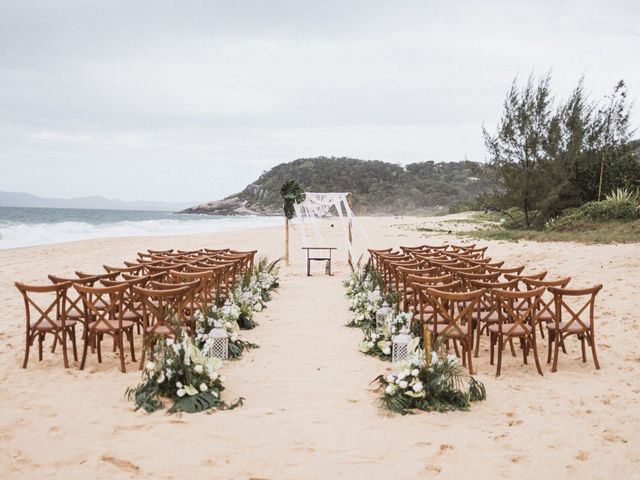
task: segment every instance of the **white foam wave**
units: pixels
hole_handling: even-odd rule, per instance
[[[0,249],[5,249],[89,239],[111,237],[148,236],[167,236],[234,231],[281,225],[282,219],[278,217],[229,217],[201,218],[196,219],[178,220],[168,219],[136,221],[126,221],[97,224],[73,221],[53,223],[0,223]]]

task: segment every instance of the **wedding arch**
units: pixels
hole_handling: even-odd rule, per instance
[[[326,192],[322,193],[314,192],[305,192],[305,197],[302,202],[294,204],[295,212],[301,232],[304,246],[309,246],[310,242],[310,232],[314,232],[314,237],[322,242],[322,236],[318,226],[318,220],[327,216],[332,213],[337,214],[340,219],[345,234],[348,254],[348,261],[349,265],[353,270],[354,242],[354,227],[359,231],[352,209],[352,194],[348,192]]]

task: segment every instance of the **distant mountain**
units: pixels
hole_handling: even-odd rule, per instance
[[[0,206],[11,207],[65,208],[101,209],[124,210],[148,210],[171,211],[179,211],[193,204],[192,203],[182,202],[175,203],[147,201],[126,201],[106,198],[98,196],[91,196],[66,199],[41,197],[27,193],[17,192],[4,192],[0,191]]]
[[[280,186],[288,179],[297,180],[306,191],[321,192],[353,192],[353,210],[358,214],[400,214],[419,213],[460,203],[472,203],[477,195],[490,190],[490,186],[475,173],[481,164],[468,161],[440,163],[430,161],[410,164],[405,166],[381,161],[368,161],[349,158],[319,157],[300,159],[279,165],[262,174],[255,182],[249,185],[241,192],[226,198],[186,209],[182,213],[202,213],[218,215],[267,214],[281,214]]]

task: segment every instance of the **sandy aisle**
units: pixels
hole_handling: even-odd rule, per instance
[[[123,397],[124,390],[140,379],[131,362],[126,376],[118,372],[115,357],[107,355],[102,366],[90,356],[86,371],[63,370],[61,355],[46,354],[41,364],[33,353],[27,371],[19,368],[24,348],[22,304],[12,280],[37,281],[49,273],[69,274],[76,268],[95,272],[102,263],[116,264],[145,248],[223,246],[245,249],[254,247],[273,258],[281,253],[281,233],[278,228],[220,235],[141,239],[108,239],[0,252],[0,339],[0,478],[184,478],[422,478],[439,473],[440,478],[496,477],[556,478],[633,478],[640,467],[640,321],[640,299],[634,280],[640,278],[640,246],[579,246],[563,244],[488,243],[491,255],[512,265],[525,263],[531,271],[543,269],[573,276],[576,287],[600,281],[606,285],[599,299],[599,354],[603,369],[596,372],[591,363],[581,364],[577,342],[570,343],[570,355],[561,357],[558,373],[538,377],[533,366],[507,356],[501,379],[495,379],[485,351],[475,364],[490,398],[467,413],[433,414],[389,418],[379,415],[369,382],[390,365],[358,353],[359,331],[343,327],[349,317],[341,283],[347,271],[344,261],[336,264],[336,277],[304,277],[297,233],[292,235],[293,267],[283,270],[282,286],[265,312],[256,317],[261,326],[245,335],[262,347],[225,367],[228,401],[240,396],[247,398],[244,408],[210,415],[176,416],[134,413]],[[422,238],[418,233],[391,227],[392,219],[363,219],[372,247],[439,242],[446,237]],[[324,240],[342,248],[341,231],[327,230]]]

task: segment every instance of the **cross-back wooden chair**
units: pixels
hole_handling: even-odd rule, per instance
[[[485,273],[485,267],[481,265],[477,265],[469,267],[470,266],[466,266],[466,263],[463,263],[462,266],[452,265],[443,265],[441,268],[444,272],[452,274],[457,278],[461,278],[459,274],[470,273]]]
[[[524,269],[524,266],[508,267],[503,267],[485,266],[485,270],[488,272],[493,272],[493,273],[497,272],[504,276],[508,274],[515,275],[520,275]]]
[[[129,343],[132,361],[136,361],[133,339],[133,333],[134,321],[123,320],[124,308],[124,293],[128,287],[126,283],[108,287],[91,287],[75,284],[74,287],[82,298],[85,310],[85,317],[88,321],[84,333],[84,339],[83,354],[80,366],[80,370],[84,369],[90,344],[96,346],[98,362],[102,364],[102,354],[101,343],[104,336],[111,336],[119,351],[121,372],[126,373],[124,345],[125,336]]]
[[[83,328],[87,324],[83,302],[81,297],[75,288],[68,288],[65,293],[65,318],[68,320],[75,320],[83,325]],[[89,287],[93,287],[100,279],[95,277],[77,278],[65,278],[52,275],[48,275],[49,280],[54,284],[65,283],[70,283],[74,285],[80,285]],[[57,343],[57,339],[54,339],[54,350]]]
[[[133,275],[137,275],[142,273],[144,269],[144,266],[140,264],[136,264],[132,266],[118,267],[103,265],[104,270],[108,273],[116,272],[121,274],[125,273]]]
[[[64,367],[69,368],[67,349],[67,337],[71,339],[74,359],[78,360],[76,343],[75,328],[77,320],[65,318],[67,291],[71,286],[71,282],[65,282],[42,286],[28,285],[16,281],[15,285],[22,295],[24,301],[26,334],[25,355],[22,367],[27,368],[30,349],[36,339],[38,340],[38,347],[39,361],[43,360],[43,343],[47,334],[52,334],[55,340],[62,344]]]
[[[81,279],[94,278],[96,283],[97,282],[104,279],[113,280],[117,278],[120,274],[120,272],[114,271],[115,272],[99,273],[98,274],[92,273],[88,273],[80,271],[75,271],[76,276]]]
[[[546,279],[547,271],[538,272],[538,273],[522,275],[512,274],[504,274],[504,278],[507,280],[517,280],[521,282],[524,280],[536,280],[540,281]]]
[[[398,298],[398,303],[402,302],[403,311],[408,311],[409,305],[411,305],[413,297],[413,292],[410,283],[409,277],[416,278],[427,277],[435,275],[437,271],[437,268],[431,268],[420,266],[416,268],[400,267],[397,268],[397,272],[399,277],[399,282],[401,286],[401,294]]]
[[[465,289],[470,291],[475,289],[473,285],[472,286],[472,281],[489,282],[497,282],[500,275],[500,272],[479,273],[471,272],[463,272],[457,272],[457,278],[461,280]]]
[[[555,321],[555,313],[554,296],[548,289],[551,287],[566,288],[572,277],[565,277],[554,280],[539,280],[524,278],[521,279],[527,290],[544,287],[545,291],[542,296],[538,308],[534,313],[537,317],[537,322],[541,336],[544,339],[545,338],[544,331],[548,324]]]
[[[473,328],[473,316],[484,293],[482,289],[460,293],[445,291],[435,288],[431,288],[426,291],[434,312],[433,321],[425,326],[431,333],[432,349],[436,344],[439,338],[449,339],[460,343],[462,350],[462,357],[463,365],[468,367],[470,374],[473,374],[472,360],[473,340],[474,335]]]
[[[183,286],[170,289],[155,289],[136,287],[134,289],[143,303],[143,320],[144,324],[141,360],[139,368],[143,368],[147,347],[153,353],[152,347],[159,338],[177,338],[178,329],[185,329],[189,327],[188,322],[184,315],[184,307],[192,290],[191,286]]]
[[[111,287],[119,285],[126,285],[127,288],[124,291],[122,300],[124,305],[122,319],[128,321],[133,321],[136,326],[137,333],[140,334],[143,326],[143,319],[142,304],[133,287],[144,287],[151,280],[149,276],[143,276],[130,279],[120,280],[102,280],[101,283],[106,287]]]
[[[496,277],[493,278],[475,279],[469,279],[469,289],[482,289],[484,293],[480,301],[479,307],[475,320],[475,348],[474,355],[477,359],[479,352],[480,340],[484,332],[489,336],[489,326],[497,324],[500,320],[500,304],[495,295],[495,290],[502,290],[517,291],[518,280],[506,281],[501,281]],[[513,349],[512,342],[510,342],[511,352],[515,357],[515,350]],[[498,272],[486,275],[495,275],[500,276]]]
[[[476,245],[476,244],[461,245],[449,244],[448,246],[450,250],[454,251],[455,252],[467,252],[475,249]]]
[[[209,308],[214,305],[215,301],[213,294],[216,290],[217,284],[219,278],[214,270],[199,272],[181,272],[173,270],[169,272],[170,279],[173,283],[182,284],[197,282],[194,286],[194,291],[193,306],[196,310],[200,310],[206,315]]]
[[[422,334],[424,326],[433,322],[434,309],[429,296],[428,290],[435,288],[442,291],[453,292],[460,292],[462,287],[461,281],[453,279],[453,276],[450,275],[446,276],[442,276],[439,278],[447,277],[447,281],[438,281],[433,278],[428,279],[428,281],[413,282],[414,296],[412,323],[412,330],[416,330],[417,326],[418,333]]]
[[[564,340],[571,335],[576,335],[581,341],[582,360],[586,363],[586,354],[585,341],[589,344],[596,369],[601,369],[597,356],[595,341],[595,299],[602,287],[601,283],[591,288],[573,289],[550,287],[549,291],[554,295],[555,313],[555,322],[547,324],[549,339],[549,351],[553,342],[554,350],[552,372],[556,372],[558,361],[560,344],[564,344]]]
[[[499,322],[489,326],[491,345],[490,361],[493,366],[495,345],[498,346],[496,376],[500,376],[502,361],[502,353],[507,342],[516,338],[520,340],[523,356],[523,361],[526,365],[529,349],[533,351],[534,360],[539,374],[543,375],[538,356],[536,341],[536,318],[534,313],[538,308],[541,297],[545,289],[543,287],[526,291],[512,291],[501,289],[493,290],[496,299],[499,303]]]

